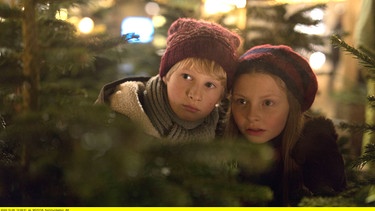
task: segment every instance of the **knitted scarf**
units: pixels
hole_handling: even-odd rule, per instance
[[[144,107],[145,111],[155,128],[161,135],[161,137],[174,141],[191,141],[196,140],[203,141],[212,140],[215,136],[215,131],[219,117],[217,107],[205,119],[193,122],[189,121],[185,121],[177,117],[170,107],[168,99],[166,86],[159,76],[152,77],[147,83],[144,95]]]

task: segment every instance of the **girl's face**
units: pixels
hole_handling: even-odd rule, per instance
[[[289,111],[289,105],[287,97],[285,85],[282,86],[281,81],[279,81],[267,74],[261,73],[250,73],[248,74],[244,74],[239,77],[233,87],[231,107],[234,120],[240,131],[246,138],[248,140],[255,143],[264,143],[269,141],[279,135],[285,127]]]
[[[174,71],[169,78],[163,76],[163,80],[167,86],[167,90],[169,103],[174,113],[181,119],[187,121],[195,121],[203,119],[209,115],[213,110],[216,104],[220,102],[224,92],[224,87],[220,81],[211,76],[197,71],[193,69],[186,69],[182,68]]]

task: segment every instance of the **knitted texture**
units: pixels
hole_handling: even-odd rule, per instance
[[[228,88],[230,87],[233,75],[237,65],[237,59],[238,57],[237,50],[240,44],[240,37],[235,33],[230,31],[219,24],[207,22],[202,20],[198,20],[187,18],[180,18],[171,25],[168,31],[167,46],[164,55],[162,56],[159,70],[159,74],[161,77],[165,76],[172,66],[184,59],[191,57],[213,60],[219,64],[226,71],[228,80]]]
[[[239,59],[240,63],[238,69],[238,74],[247,69],[257,69],[265,71],[275,75],[282,79],[285,83],[287,87],[299,101],[301,105],[301,110],[305,111],[309,109],[313,103],[318,89],[318,85],[316,76],[306,59],[294,51],[290,47],[283,45],[271,45],[267,44],[254,47],[243,54]]]
[[[145,89],[145,85],[141,82],[133,81],[127,81],[117,86],[117,90],[109,97],[109,101],[111,109],[126,116],[135,123],[140,126],[145,133],[152,136],[157,138],[161,138],[160,134],[154,127],[150,119],[146,114],[142,105],[139,99],[139,93],[143,93]]]
[[[144,108],[154,127],[158,131],[162,138],[173,141],[208,141],[215,138],[215,131],[219,116],[216,108],[204,119],[195,121],[186,121],[179,118],[176,115],[172,110],[168,103],[167,88],[165,84],[162,81],[160,77],[156,76],[150,79],[146,85],[146,87],[143,98],[144,100]]]
[[[172,111],[167,102],[167,93],[165,85],[158,76],[153,76],[145,85],[143,82],[135,81],[127,81],[117,86],[117,90],[109,97],[110,106],[113,110],[126,116],[135,123],[140,126],[142,131],[151,136],[160,139],[164,139],[174,141],[208,141],[214,139],[216,126],[219,118],[217,108],[203,120],[192,122],[180,120]],[[143,105],[139,100],[143,99]]]

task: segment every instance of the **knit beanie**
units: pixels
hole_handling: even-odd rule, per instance
[[[189,57],[193,57],[212,60],[219,64],[223,68],[227,75],[227,82],[228,89],[230,88],[233,75],[237,66],[238,55],[237,54],[237,49],[240,44],[240,37],[235,33],[230,31],[219,24],[188,18],[180,18],[173,22],[168,31],[167,46],[164,55],[162,56],[159,71],[159,75],[162,77],[166,75],[170,68],[178,62]]]
[[[283,80],[288,88],[301,104],[301,110],[303,112],[309,109],[313,103],[318,89],[317,79],[307,60],[287,46],[283,45],[272,45],[266,44],[258,46],[252,48],[243,54],[239,59],[240,62],[237,74],[241,74],[241,72],[247,69],[259,69],[268,72],[277,76]]]

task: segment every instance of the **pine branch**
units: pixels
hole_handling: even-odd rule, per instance
[[[126,44],[132,39],[138,39],[139,37],[140,36],[134,33],[129,33],[120,37],[108,38],[106,39],[95,37],[86,41],[87,42],[82,42],[83,45],[91,51],[98,52],[103,51],[103,49],[109,49],[118,46],[122,44]]]
[[[315,20],[310,17],[306,17],[305,13],[310,11],[316,8],[325,9],[327,5],[323,4],[316,4],[318,5],[313,5],[309,7],[307,7],[297,11],[288,18],[290,22],[295,23],[297,23],[307,25],[316,25],[322,21],[320,20]]]
[[[349,45],[344,41],[337,36],[338,35],[333,35],[331,38],[331,40],[332,44],[343,48],[347,51],[354,55],[355,58],[358,59],[361,64],[365,67],[369,69],[369,71],[375,71],[375,60],[366,54],[353,47]],[[370,72],[369,72],[371,74],[375,74]]]
[[[93,1],[91,0],[58,0],[60,1],[52,0],[34,0],[39,4],[57,4],[61,7],[71,6],[82,5],[86,5]]]
[[[19,8],[12,8],[8,5],[6,4],[0,3],[0,17],[6,19],[10,18],[17,19],[21,19],[23,14],[21,9]]]
[[[317,5],[313,5],[306,7],[304,7],[296,12],[297,13],[309,12],[310,11],[316,8],[324,9],[326,8],[326,4],[315,4]]]
[[[375,108],[375,96],[373,95],[367,97],[369,105],[373,108]]]
[[[370,143],[365,146],[365,150],[364,154],[357,159],[355,161],[353,164],[354,167],[363,168],[366,164],[371,162],[375,162],[375,143]]]
[[[359,132],[371,132],[375,131],[375,125],[365,124],[359,124],[349,123],[341,122],[338,127],[344,130],[348,130],[354,133]]]

